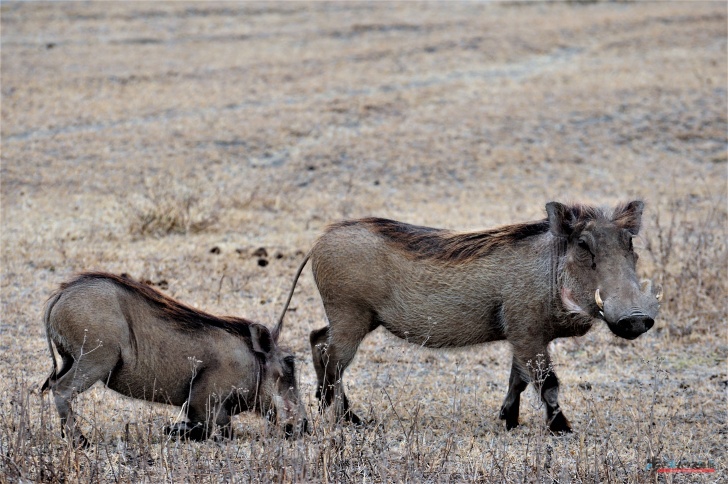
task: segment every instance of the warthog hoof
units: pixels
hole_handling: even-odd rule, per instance
[[[354,425],[354,426],[361,427],[365,425],[365,421],[363,420],[353,412],[351,410],[347,410],[344,416],[344,420]]]
[[[556,413],[549,423],[549,430],[552,434],[557,435],[563,434],[572,433],[572,429],[569,422],[563,414],[564,413],[560,412]]]
[[[507,431],[509,431],[515,428],[519,427],[520,424],[517,422],[511,422],[507,420],[506,421],[506,427]]]
[[[192,426],[187,423],[179,423],[172,425],[166,425],[164,428],[164,432],[171,437],[176,437],[182,440],[190,440],[201,441],[207,439],[208,436],[202,423],[199,422]]]
[[[74,439],[74,446],[77,448],[86,449],[90,448],[91,444],[90,443],[83,434],[78,434]]]
[[[285,424],[284,429],[284,435],[286,439],[297,438],[305,434],[311,434],[311,432],[309,424],[308,419],[304,418],[300,426],[290,423]]]
[[[519,426],[518,415],[518,410],[511,407],[510,409],[505,406],[503,406],[498,417],[502,420],[506,420],[506,429],[511,430]]]
[[[72,432],[68,432],[63,428],[61,433],[64,438],[68,438],[69,434],[72,434],[72,439],[71,441],[74,448],[88,449],[90,447],[90,443],[84,435],[80,431]]]
[[[358,428],[368,427],[375,420],[365,420],[361,418],[356,414],[350,410],[346,410],[343,415],[337,416],[335,422],[338,425],[351,425]]]

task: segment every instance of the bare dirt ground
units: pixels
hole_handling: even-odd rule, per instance
[[[716,473],[675,475],[674,482],[719,482],[726,479],[726,355],[727,88],[726,3],[718,2],[557,4],[473,3],[1,3],[2,175],[2,320],[0,324],[0,481],[324,481],[641,482],[667,478],[646,470],[648,460],[711,464]],[[666,299],[656,328],[634,341],[619,340],[602,326],[581,338],[554,342],[551,347],[561,383],[561,405],[577,431],[560,439],[543,433],[543,412],[533,391],[523,395],[521,427],[508,433],[496,415],[507,387],[510,351],[505,342],[445,353],[418,349],[380,330],[367,337],[347,375],[348,393],[358,412],[378,423],[363,429],[332,425],[317,415],[307,334],[324,325],[323,310],[308,269],[301,279],[281,338],[299,357],[301,387],[314,428],[313,435],[293,442],[281,440],[259,417],[237,417],[234,442],[181,443],[165,439],[160,430],[180,409],[128,400],[98,386],[79,398],[77,408],[95,445],[89,450],[72,449],[62,438],[52,402],[37,391],[52,366],[41,319],[44,302],[61,281],[82,270],[125,272],[163,288],[166,293],[211,312],[239,315],[273,325],[297,266],[327,222],[372,214],[419,224],[465,230],[542,218],[547,200],[579,201],[606,206],[638,197],[648,202],[640,242],[640,272],[664,283]],[[252,255],[263,246],[268,256]]]

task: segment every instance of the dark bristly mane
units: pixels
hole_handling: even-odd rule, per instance
[[[228,316],[220,317],[192,308],[170,297],[165,295],[148,285],[139,282],[127,277],[101,272],[85,272],[80,274],[75,278],[62,284],[59,291],[63,291],[80,283],[95,280],[107,280],[135,295],[142,298],[159,311],[160,316],[177,324],[179,329],[188,332],[203,331],[210,327],[220,328],[232,334],[250,338],[250,325],[255,323],[246,319]]]
[[[409,254],[416,259],[431,259],[448,263],[462,263],[474,260],[487,255],[495,248],[509,245],[529,237],[546,233],[549,229],[548,221],[544,219],[539,221],[510,225],[484,231],[460,233],[445,230],[413,225],[381,218],[367,218],[356,221],[344,221],[335,226],[344,226],[354,224],[364,224],[372,231],[384,237],[388,242]]]
[[[569,226],[569,231],[573,234],[579,234],[592,222],[600,221],[606,223],[612,223],[622,228],[633,228],[639,231],[639,221],[641,217],[641,210],[638,212],[631,210],[632,204],[619,204],[613,212],[603,208],[576,203],[564,206],[564,223]]]

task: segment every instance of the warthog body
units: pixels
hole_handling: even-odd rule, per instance
[[[182,304],[145,285],[126,277],[102,273],[85,273],[64,284],[48,301],[44,319],[54,369],[42,389],[52,388],[64,435],[69,430],[75,444],[87,444],[86,439],[76,426],[71,406],[71,399],[100,380],[109,388],[129,397],[179,406],[187,405],[188,422],[168,428],[171,433],[194,439],[206,439],[216,424],[222,427],[223,435],[232,437],[231,416],[246,410],[257,411],[284,424],[288,435],[305,428],[305,411],[299,399],[294,369],[294,356],[276,345],[280,327],[271,334],[266,327],[240,318],[216,317]],[[63,362],[59,370],[53,351],[54,345]]]
[[[296,280],[309,257],[329,325],[311,333],[310,339],[322,408],[335,403],[337,414],[356,423],[361,420],[351,411],[343,389],[342,376],[366,334],[381,326],[412,343],[433,348],[458,347],[507,339],[513,350],[510,384],[500,415],[509,430],[518,425],[520,395],[530,382],[538,381],[550,430],[565,433],[572,429],[558,406],[558,381],[549,359],[548,343],[556,338],[584,335],[598,318],[604,320],[615,334],[631,340],[651,328],[658,311],[661,289],[653,289],[651,283],[638,284],[632,240],[640,228],[643,205],[639,200],[608,210],[553,202],[546,204],[546,219],[471,233],[458,233],[375,218],[339,222],[328,227],[301,265]]]

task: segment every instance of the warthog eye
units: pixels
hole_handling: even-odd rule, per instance
[[[591,256],[592,262],[591,268],[596,269],[595,255],[593,251],[591,249],[588,243],[584,238],[580,238],[577,242],[578,247],[587,252]]]

